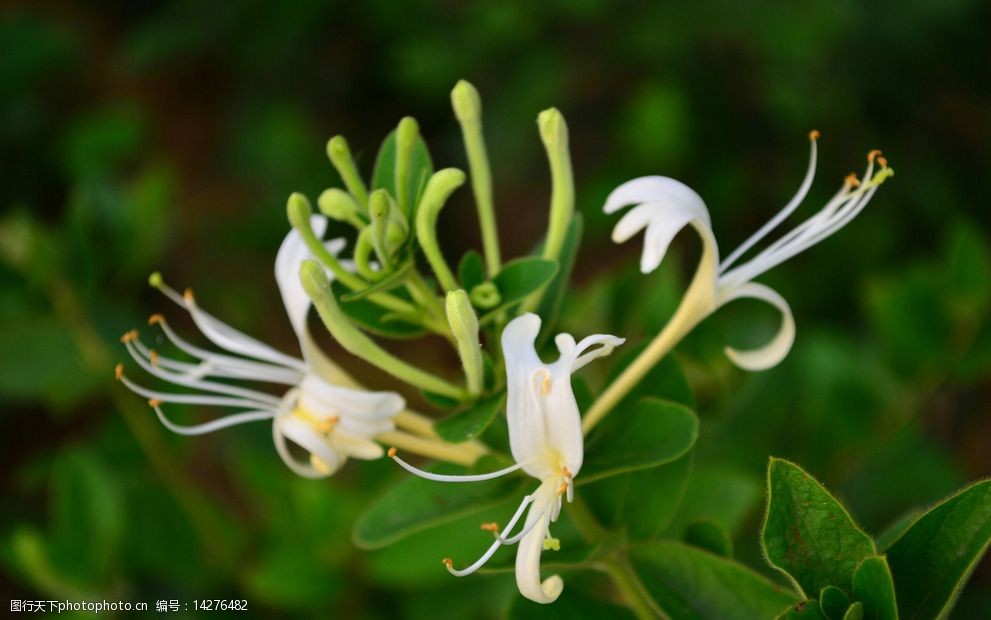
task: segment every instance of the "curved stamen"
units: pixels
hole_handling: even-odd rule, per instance
[[[181,394],[153,391],[133,382],[123,374],[121,369],[117,373],[117,378],[132,391],[150,400],[182,404],[190,404],[225,407],[245,407],[249,408],[268,407],[269,403],[252,399],[215,396],[195,394]]]
[[[803,181],[794,197],[770,220],[755,233],[745,241],[724,260],[719,269],[721,274],[730,268],[734,262],[781,223],[785,219],[795,211],[808,194],[814,179],[817,160],[817,141],[820,133],[814,129],[809,135],[810,143],[810,149],[809,164]]]
[[[165,416],[160,407],[160,401],[152,400],[150,403],[162,424],[171,431],[178,434],[190,436],[206,434],[229,427],[251,422],[271,419],[276,415],[276,411],[250,411],[230,415],[202,424],[190,426],[186,426],[175,424]]]
[[[519,470],[525,465],[517,463],[509,467],[485,474],[465,475],[449,475],[432,473],[418,468],[408,463],[398,456],[396,447],[391,447],[387,453],[389,457],[402,467],[411,473],[425,479],[443,482],[476,482],[490,480],[500,477]]]
[[[454,569],[452,561],[446,559],[444,562],[445,566],[450,573],[458,577],[466,576],[473,573],[483,566],[501,546],[512,544],[505,539],[500,535],[489,547],[482,555],[479,559],[469,566],[463,569]],[[509,531],[516,525],[528,506],[534,500],[530,494],[525,497],[508,523],[505,531]]]
[[[277,406],[280,402],[280,398],[258,391],[220,383],[192,378],[188,376],[171,372],[152,363],[150,357],[146,359],[140,354],[133,341],[125,344],[125,346],[132,357],[140,366],[150,374],[175,384],[195,389],[251,399]]]

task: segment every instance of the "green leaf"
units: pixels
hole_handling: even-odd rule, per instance
[[[947,617],[966,581],[988,547],[991,536],[991,481],[985,480],[972,485],[938,504],[916,520],[888,550],[887,556],[894,579],[900,615],[907,619]]]
[[[332,280],[331,285],[331,290],[338,299],[342,311],[361,328],[375,335],[397,339],[406,339],[415,338],[423,335],[426,331],[420,326],[412,323],[412,317],[407,320],[397,317],[396,314],[366,299],[356,299],[349,301],[342,300],[351,291],[337,280]]]
[[[917,508],[909,511],[900,517],[877,536],[875,541],[878,552],[883,553],[902,536],[905,532],[925,511]]]
[[[681,543],[666,541],[643,544],[633,549],[630,554],[633,565],[645,588],[671,618],[699,620],[749,620],[774,617],[782,609],[798,600],[795,594],[736,562]]]
[[[819,600],[820,608],[824,616],[830,620],[843,620],[844,617],[851,604],[850,598],[843,590],[835,586],[828,586],[821,591]]]
[[[543,319],[544,329],[543,333],[549,335],[555,325],[571,275],[581,242],[583,227],[583,219],[580,213],[576,213],[569,224],[565,236],[558,258],[559,262],[559,269],[544,291],[537,312]]]
[[[624,475],[602,479],[582,487],[582,495],[597,518],[609,529],[625,530],[631,540],[653,540],[667,527],[679,508],[688,485],[693,464],[693,455],[691,451],[674,462],[658,467],[628,473]]]
[[[401,265],[394,271],[378,281],[373,283],[365,289],[358,291],[353,291],[340,295],[340,302],[349,303],[363,299],[373,294],[389,291],[402,285],[414,265],[412,259]]]
[[[501,295],[500,305],[487,313],[480,318],[480,322],[486,322],[498,314],[503,310],[519,302],[535,291],[539,290],[551,281],[558,269],[557,261],[530,257],[516,259],[505,264],[492,280]]]
[[[849,608],[843,618],[843,620],[863,620],[864,616],[864,607],[862,602],[854,602]]]
[[[815,600],[809,600],[807,601],[802,601],[793,605],[776,617],[776,620],[828,620],[822,611],[819,602]]]
[[[843,506],[819,483],[797,465],[784,460],[771,458],[768,471],[768,508],[761,539],[765,555],[771,565],[791,578],[802,593],[815,593],[830,585],[840,587],[850,593],[854,571],[864,558],[875,555],[873,540],[859,529]]]
[[[521,499],[525,492],[518,477],[509,476],[483,482],[465,483],[443,483],[410,476],[390,489],[381,497],[372,503],[356,522],[353,533],[354,543],[363,548],[372,549],[385,546],[416,532],[478,512],[517,494]],[[470,472],[464,468],[445,464],[437,465],[427,469],[435,473],[450,474],[480,473],[499,468],[488,458],[483,458],[475,465],[476,469]]]
[[[652,396],[664,398],[695,409],[695,397],[684,371],[676,356],[670,353],[653,367],[647,374],[624,398],[614,409],[622,411],[641,398]],[[648,344],[644,343],[631,348],[621,347],[616,356],[616,362],[609,375],[608,383],[614,381],[627,366],[643,352]]]
[[[385,188],[394,199],[397,195],[395,184],[396,132],[394,129],[382,143],[377,156],[372,178],[371,190]],[[420,192],[434,171],[429,151],[422,137],[418,136],[415,142],[410,163],[409,194],[413,205],[417,205]]]
[[[463,289],[470,291],[475,287],[485,281],[485,268],[482,256],[476,250],[470,250],[464,254],[459,263],[458,268],[458,276]]]
[[[710,521],[700,521],[689,525],[685,532],[685,542],[691,545],[718,555],[728,557],[732,557],[732,541],[727,531],[717,523]]]
[[[434,427],[438,435],[448,442],[457,443],[476,438],[490,425],[502,408],[505,398],[505,394],[501,393],[497,395],[473,404],[467,408],[448,417],[436,423]]]
[[[868,620],[898,620],[898,614],[896,603],[895,588],[887,562],[884,556],[874,556],[864,560],[855,572],[853,580],[853,597],[863,604],[863,617]]]
[[[666,537],[682,538],[686,529],[691,523],[702,520],[709,520],[720,525],[730,533],[732,537],[738,533],[763,500],[764,486],[758,477],[743,469],[726,466],[698,466],[693,471],[678,512],[667,529]]]
[[[696,441],[698,433],[698,419],[692,410],[680,404],[659,399],[648,398],[640,401],[631,410],[607,419],[588,440],[584,464],[576,483],[585,484],[612,476],[659,466],[675,461],[689,451]]]
[[[508,614],[508,618],[512,620],[559,620],[586,619],[598,620],[604,618],[617,619],[621,620],[635,618],[628,608],[613,603],[590,597],[577,587],[570,587],[566,584],[565,588],[559,598],[552,605],[543,605],[529,601],[520,595],[515,598]]]

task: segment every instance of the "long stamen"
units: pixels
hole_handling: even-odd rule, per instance
[[[156,364],[157,355],[154,351],[150,351],[149,359],[145,359],[139,352],[135,345],[135,340],[124,345],[134,360],[148,373],[175,384],[195,389],[251,399],[274,406],[279,405],[280,399],[265,393],[220,383],[192,378],[160,368]]]
[[[179,394],[154,391],[135,383],[124,375],[122,365],[118,365],[115,369],[115,377],[125,385],[130,390],[148,399],[174,403],[226,407],[245,407],[249,408],[268,407],[269,403],[252,399],[242,398],[233,398],[195,394]]]
[[[476,571],[484,565],[501,546],[513,544],[522,536],[511,542],[500,535],[489,547],[482,555],[479,559],[469,566],[461,570],[453,568],[453,561],[449,558],[445,558],[443,562],[448,571],[453,575],[460,577],[466,576]],[[532,495],[526,495],[507,525],[505,532],[511,531],[516,525],[529,505],[533,500]],[[529,529],[524,532],[528,533]]]
[[[795,211],[808,194],[814,178],[817,161],[817,143],[820,133],[816,130],[809,132],[810,146],[810,152],[809,163],[806,174],[798,191],[792,199],[770,220],[755,233],[746,240],[723,261],[719,269],[720,273],[727,271],[736,260],[774,229],[785,219]]]
[[[174,423],[165,416],[160,407],[161,401],[153,399],[149,401],[149,405],[153,408],[162,424],[171,431],[180,434],[189,436],[205,434],[244,423],[271,419],[276,415],[276,411],[250,411],[230,415],[202,424],[190,426],[183,426]]]
[[[523,464],[517,463],[511,466],[497,471],[484,474],[468,475],[448,475],[432,473],[415,467],[398,456],[396,447],[391,447],[386,454],[399,465],[411,473],[425,479],[443,482],[476,482],[490,480],[503,476],[516,471],[522,468]]]

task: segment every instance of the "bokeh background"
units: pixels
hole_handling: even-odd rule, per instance
[[[394,2],[176,2],[11,2],[0,9],[0,489],[0,598],[100,598],[145,601],[204,598],[248,599],[253,617],[459,618],[499,616],[514,596],[511,576],[453,580],[441,568],[443,532],[408,547],[366,553],[350,543],[350,525],[364,504],[402,476],[388,463],[354,463],[327,482],[297,479],[278,461],[265,423],[190,440],[169,435],[142,401],[113,382],[113,365],[126,356],[116,338],[160,309],[186,329],[178,310],[145,284],[148,273],[159,268],[175,287],[193,286],[201,303],[231,323],[290,352],[295,346],[272,279],[272,258],[286,227],[284,204],[291,190],[315,195],[340,181],[323,155],[326,138],[345,133],[367,174],[380,141],[404,114],[417,117],[438,166],[466,166],[447,94],[458,78],[470,79],[482,94],[505,255],[523,254],[540,239],[550,186],[535,122],[538,111],[557,105],[569,120],[580,207],[587,230],[562,326],[579,333],[613,332],[640,342],[664,324],[698,255],[697,243],[686,235],[662,272],[646,279],[635,271],[639,242],[616,248],[607,240],[611,223],[599,211],[607,191],[631,177],[658,172],[684,180],[706,197],[724,253],[744,239],[792,196],[806,167],[808,129],[821,129],[820,172],[804,214],[833,194],[846,172],[861,169],[868,148],[882,148],[897,173],[852,226],[762,279],[789,299],[798,321],[798,342],[788,360],[769,373],[741,374],[721,356],[722,345],[756,343],[773,331],[776,317],[760,305],[729,307],[705,323],[678,350],[696,393],[703,426],[687,501],[721,514],[735,535],[738,556],[766,573],[757,545],[767,457],[795,459],[846,501],[861,524],[875,535],[902,515],[991,472],[991,271],[988,252],[991,121],[991,5],[977,0],[862,2],[647,3],[562,0],[538,3]],[[454,259],[478,240],[470,194],[462,190],[443,216],[441,234]],[[954,616],[986,619],[991,608],[991,565],[984,559]],[[454,358],[401,344],[395,350],[456,373]],[[705,479],[731,480],[733,493],[707,497]],[[393,385],[358,363],[356,373],[383,386]]]

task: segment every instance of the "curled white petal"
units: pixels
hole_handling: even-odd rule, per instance
[[[544,541],[549,531],[551,502],[557,501],[555,490],[546,481],[537,492],[534,502],[530,507],[524,529],[529,530],[519,543],[515,566],[517,586],[522,595],[532,601],[543,604],[553,603],[563,591],[563,581],[557,574],[541,581],[540,570],[540,562]]]
[[[670,201],[688,205],[693,203],[706,213],[705,220],[708,224],[708,214],[702,199],[696,192],[683,183],[669,177],[655,175],[637,178],[620,185],[609,195],[603,208],[605,213],[610,214],[630,205],[654,202],[663,202]]]
[[[782,318],[779,330],[769,343],[757,349],[741,351],[730,347],[725,347],[725,353],[734,364],[746,370],[756,371],[769,369],[781,362],[788,354],[794,341],[796,329],[793,315],[787,302],[780,294],[762,284],[749,282],[728,289],[721,296],[721,305],[740,298],[750,298],[764,301],[774,306],[780,311]]]

